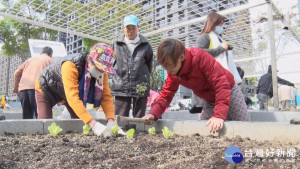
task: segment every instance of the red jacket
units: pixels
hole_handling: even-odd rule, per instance
[[[214,110],[213,117],[217,117],[226,120],[229,108],[231,89],[235,84],[233,75],[228,71],[221,66],[213,57],[201,48],[186,48],[185,53],[185,60],[182,65],[181,69],[177,75],[172,75],[168,73],[167,79],[162,91],[153,106],[149,113],[153,115],[158,119],[164,112],[172,100],[180,85],[193,90],[194,94],[200,97],[209,102],[215,102],[215,106]]]

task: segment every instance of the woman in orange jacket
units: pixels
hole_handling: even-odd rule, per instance
[[[64,59],[60,63],[54,64],[46,68],[41,74],[36,84],[36,96],[38,116],[39,119],[45,119],[52,118],[52,107],[62,101],[70,113],[71,118],[80,118],[84,123],[89,125],[96,135],[111,135],[110,129],[114,126],[114,105],[113,100],[108,82],[108,76],[107,72],[114,73],[114,70],[106,64],[102,64],[106,61],[114,62],[115,58],[115,53],[112,48],[111,48],[105,44],[97,43],[90,51],[90,53],[76,54],[69,56]],[[86,109],[86,104],[88,103],[94,104],[94,107],[98,107],[101,105],[106,116],[107,122],[107,126],[102,125],[91,116]]]

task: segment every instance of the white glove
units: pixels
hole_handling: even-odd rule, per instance
[[[111,122],[108,122],[102,135],[105,137],[113,136],[112,135],[111,129],[114,127],[115,123],[114,121],[109,121]]]
[[[122,135],[126,135],[126,134],[119,126],[118,128],[118,134]]]
[[[113,121],[109,121],[111,122],[108,122],[106,126],[102,125],[101,123],[97,122],[95,124],[92,128],[92,129],[97,136],[101,136],[106,137],[112,136],[112,134],[111,129],[115,126],[115,122]],[[118,128],[118,134],[122,135],[126,135],[126,134],[119,126]]]
[[[104,130],[103,134],[104,137],[108,136],[112,136],[112,134],[111,129],[116,125],[115,121],[112,121],[107,123],[105,131]],[[118,134],[122,135],[126,135],[126,134],[118,125]]]
[[[92,128],[92,129],[97,136],[98,136],[102,135],[106,128],[107,127],[98,122],[96,122]]]
[[[112,128],[115,126],[115,121],[109,121],[108,123],[107,121],[106,127],[111,129]]]
[[[113,136],[112,135],[111,129],[116,125],[115,121],[111,121],[109,122],[108,122],[104,131],[102,135],[105,137],[109,136]],[[126,135],[126,134],[118,125],[118,134],[122,135]]]

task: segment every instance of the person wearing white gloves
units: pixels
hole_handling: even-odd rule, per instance
[[[115,122],[116,121],[111,120],[113,121],[108,121],[106,126],[98,122],[95,122],[95,123],[92,128],[92,129],[96,135],[100,136],[100,135],[105,137],[112,136],[112,134],[111,129],[116,125]],[[122,135],[126,135],[126,134],[119,126],[118,128],[118,134]]]
[[[40,119],[47,119],[52,118],[52,107],[59,102],[64,104],[70,113],[71,118],[80,118],[84,123],[89,125],[97,136],[103,135],[104,136],[111,136],[111,128],[115,125],[114,120],[114,105],[108,81],[108,73],[115,73],[112,67],[116,55],[112,48],[105,44],[98,43],[92,47],[89,53],[74,54],[63,59],[60,63],[54,64],[44,69],[36,83],[35,89],[37,105],[38,117]],[[94,107],[99,107],[101,105],[106,116],[107,122],[106,126],[96,121],[89,113],[86,108],[87,103],[94,104]],[[125,133],[121,130],[119,130],[120,135]]]

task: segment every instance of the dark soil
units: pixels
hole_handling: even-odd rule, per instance
[[[237,137],[233,139],[225,138],[204,137],[197,134],[190,136],[181,136],[175,135],[173,138],[166,140],[161,133],[153,136],[146,133],[136,133],[134,140],[127,140],[125,136],[114,137],[110,138],[97,137],[90,132],[87,136],[80,133],[71,133],[63,135],[59,135],[55,138],[49,135],[29,134],[20,134],[16,135],[8,134],[0,135],[0,168],[57,168],[111,168],[113,169],[120,168],[124,169],[129,168],[135,169],[144,168],[180,168],[184,169],[191,168],[217,168],[215,169],[254,168],[272,169],[279,168],[300,168],[299,144],[282,144],[278,142],[267,142],[269,141],[260,142],[248,139],[244,139]],[[246,150],[253,149],[253,154],[252,158],[248,157],[238,164],[232,164],[226,161],[224,155],[225,151],[228,147],[234,145],[241,149],[243,156]],[[255,149],[261,149],[265,150],[268,148],[275,148],[275,153],[273,157],[268,157],[258,158],[255,154]],[[276,152],[277,147],[286,151],[288,147],[296,149],[296,157],[287,157],[287,151],[284,157],[277,157]]]

